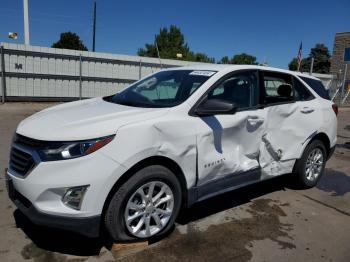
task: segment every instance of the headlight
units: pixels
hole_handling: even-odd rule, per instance
[[[92,153],[96,151],[112,141],[114,137],[114,135],[105,137],[90,140],[71,142],[65,142],[55,143],[43,149],[39,150],[39,154],[43,162],[44,161],[50,161],[63,160],[75,158],[87,155]]]

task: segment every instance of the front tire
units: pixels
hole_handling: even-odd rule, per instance
[[[322,141],[318,140],[314,140],[306,147],[300,159],[298,159],[295,165],[294,172],[297,177],[297,186],[304,188],[311,188],[315,186],[323,174],[327,158],[326,150],[324,145]]]
[[[162,166],[154,165],[142,169],[137,172],[128,180],[118,188],[111,200],[105,214],[105,225],[108,232],[114,241],[133,241],[137,239],[150,239],[163,236],[171,229],[180,210],[182,200],[180,183],[174,174],[168,169]]]

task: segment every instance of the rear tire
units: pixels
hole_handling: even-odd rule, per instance
[[[108,233],[114,241],[134,241],[138,239],[149,240],[156,237],[160,238],[168,233],[173,226],[180,209],[182,200],[180,183],[174,174],[168,169],[162,166],[154,165],[142,169],[137,172],[128,180],[118,188],[111,200],[105,214],[105,225]]]
[[[306,147],[300,159],[296,161],[294,169],[294,173],[297,178],[296,182],[298,187],[305,188],[311,188],[315,186],[323,174],[327,158],[326,150],[324,145],[322,141],[318,140],[314,140]]]

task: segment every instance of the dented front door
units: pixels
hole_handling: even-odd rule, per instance
[[[198,185],[202,185],[214,180],[236,175],[246,171],[252,170],[259,167],[259,149],[264,131],[264,118],[265,120],[264,109],[239,112],[234,115],[219,116],[215,116],[200,118],[203,123],[202,131],[198,136],[197,140],[198,152],[198,174],[199,176]]]
[[[239,111],[231,115],[218,115],[206,117],[196,118],[198,126],[197,144],[198,158],[198,185],[200,186],[218,180],[232,177],[254,169],[259,168],[259,149],[264,132],[265,114],[264,109],[258,109],[258,77],[256,71],[245,71],[236,73],[228,76],[220,83],[211,90],[208,95],[208,99],[223,99],[235,103]]]

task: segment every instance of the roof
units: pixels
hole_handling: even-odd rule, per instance
[[[287,73],[292,75],[305,77],[313,79],[320,80],[319,79],[311,75],[300,72],[293,71],[282,69],[272,67],[255,65],[240,65],[224,64],[220,64],[200,63],[202,64],[198,64],[189,66],[175,68],[171,68],[171,70],[177,69],[177,70],[181,69],[198,70],[204,70],[221,71],[232,70],[253,69],[268,70],[276,72]]]

